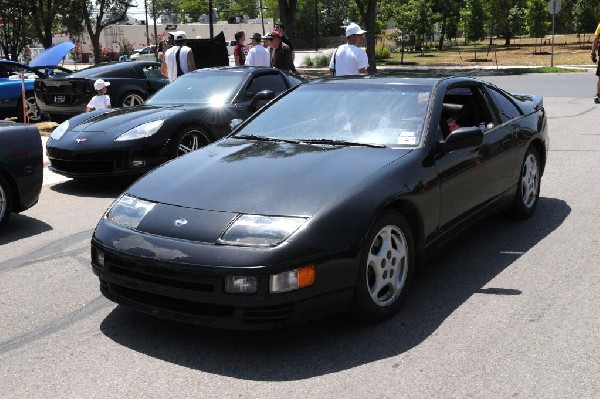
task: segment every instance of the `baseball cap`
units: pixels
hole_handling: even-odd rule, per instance
[[[97,79],[94,83],[94,89],[97,90],[101,90],[101,89],[110,85],[110,82],[106,82],[102,79]]]
[[[366,31],[361,29],[359,25],[355,23],[350,23],[346,28],[346,37],[353,35],[358,34],[358,35],[366,33]]]
[[[263,36],[263,39],[268,39],[279,38],[281,37],[279,33],[280,32],[274,31],[273,32],[266,34],[268,35]]]

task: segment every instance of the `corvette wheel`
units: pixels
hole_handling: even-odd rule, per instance
[[[42,118],[40,117],[42,116],[41,111],[35,100],[34,94],[28,91],[26,94],[26,101],[25,99],[27,110],[27,114],[29,118],[29,122],[33,123],[40,122]],[[20,98],[17,106],[17,121],[24,122],[23,111],[23,106]]]
[[[412,234],[408,224],[403,216],[396,212],[387,212],[381,216],[373,226],[364,243],[355,290],[354,312],[357,317],[363,320],[373,322],[385,320],[397,312],[406,294],[414,269],[414,255]]]
[[[199,128],[189,128],[174,139],[171,149],[172,158],[183,155],[196,150],[209,144],[211,141],[207,133],[203,130]]]
[[[6,180],[0,175],[0,228],[5,224],[9,217],[12,211],[12,196],[11,189]]]
[[[139,93],[135,93],[131,92],[125,95],[122,100],[121,105],[123,107],[129,107],[142,105],[144,101],[144,99]]]
[[[531,216],[534,212],[539,201],[541,177],[541,165],[538,151],[534,147],[530,147],[527,151],[523,162],[517,188],[517,192],[515,196],[513,204],[511,208],[511,213],[520,218],[526,218]]]

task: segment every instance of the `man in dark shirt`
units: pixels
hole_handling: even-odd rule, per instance
[[[295,65],[294,67],[292,52],[289,46],[282,42],[279,32],[273,31],[263,37],[264,41],[270,48],[270,52],[271,66],[282,70],[295,72]]]
[[[280,35],[281,41],[289,46],[292,53],[292,60],[295,60],[295,55],[294,48],[291,42],[287,36],[285,35],[284,26],[284,25],[279,22],[274,25],[274,31],[278,32]]]

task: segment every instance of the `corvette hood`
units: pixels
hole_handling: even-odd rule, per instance
[[[75,126],[71,127],[71,132],[82,132],[86,133],[99,132],[104,132],[108,134],[120,134],[142,124],[156,120],[163,120],[182,111],[180,107],[170,107],[140,106],[138,107],[126,107],[113,109],[109,111],[98,114],[87,119]]]
[[[329,146],[244,140],[229,138],[189,154],[162,166],[134,183],[128,191],[131,195],[159,203],[204,210],[258,214],[301,216],[311,216],[355,187],[364,179],[373,178],[374,173],[391,162],[407,154],[410,150],[383,148]]]

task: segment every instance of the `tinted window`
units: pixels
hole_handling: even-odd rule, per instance
[[[255,94],[261,91],[266,90],[270,90],[276,93],[280,93],[286,90],[287,88],[282,78],[279,74],[273,74],[269,75],[262,75],[255,78],[251,81],[248,87],[247,91]]]
[[[255,117],[252,121],[236,132],[236,134],[265,136],[275,139],[300,140],[337,140],[361,144],[377,144],[389,146],[415,146],[419,144],[431,90],[431,86],[409,85],[393,85],[340,83],[338,84],[314,84],[302,85],[281,98]]]
[[[238,91],[244,81],[247,77],[247,74],[234,72],[228,73],[224,71],[199,71],[186,74],[180,77],[160,90],[146,102],[146,104],[155,105],[182,104],[209,104],[213,106],[220,106],[231,102],[233,97]]]
[[[479,87],[470,86],[454,86],[447,91],[443,99],[442,112],[440,119],[440,127],[443,134],[444,138],[453,131],[461,127],[467,127],[478,126],[484,131],[494,126],[494,118],[487,101],[484,96]]]
[[[502,123],[506,123],[508,121],[521,115],[521,113],[517,106],[506,96],[502,93],[494,88],[488,87],[489,92],[493,100],[497,106],[498,110]]]
[[[160,71],[160,67],[155,65],[152,65],[144,67],[142,69],[146,77],[146,78],[154,80],[166,80],[167,78],[162,75]]]
[[[113,78],[138,78],[138,75],[131,64],[132,63],[120,63],[118,64],[114,64],[95,66],[90,67],[72,74],[70,76],[74,78],[88,78],[93,79],[110,77]]]

